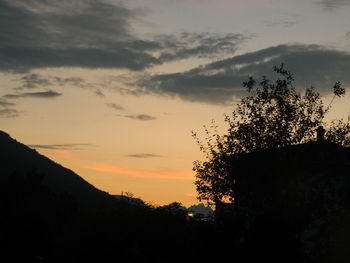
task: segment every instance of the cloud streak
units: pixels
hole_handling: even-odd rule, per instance
[[[36,74],[38,73],[27,73],[23,75],[17,80],[20,82],[20,86],[15,89],[20,90],[31,89],[46,88],[46,89],[50,86],[62,86],[60,87],[70,86],[89,89],[94,89],[96,93],[97,89],[95,88],[104,84],[98,83],[100,84],[88,82],[80,77],[67,77],[67,78],[55,76]],[[101,96],[101,94],[95,94],[97,95]]]
[[[47,144],[49,145],[43,144],[32,144],[27,146],[38,149],[58,150],[81,150],[87,147],[92,146],[91,144]]]
[[[27,74],[21,77],[20,81],[22,82],[21,88],[31,89],[36,88],[43,86],[48,86],[52,84],[51,81],[46,78],[45,78],[40,75],[35,73],[30,73],[32,74]]]
[[[237,50],[238,46],[251,37],[248,37],[241,34],[230,34],[222,35],[208,32],[198,33],[183,32],[182,34],[176,35],[165,35],[157,36],[156,40],[163,49],[158,59],[162,63],[191,57],[206,58],[215,58],[224,56],[228,54],[233,54]]]
[[[144,121],[149,121],[156,120],[157,118],[157,117],[145,114],[138,114],[136,115],[117,115],[117,116],[131,119],[135,120]]]
[[[185,172],[169,169],[148,169],[150,168],[133,169],[111,164],[94,164],[96,165],[86,166],[83,168],[99,172],[125,175],[138,178],[151,178],[166,179],[189,180],[193,180],[193,173],[189,172]]]
[[[135,154],[127,155],[127,157],[136,158],[145,159],[154,158],[158,158],[163,156],[152,154],[146,153],[142,153],[140,154]]]
[[[0,99],[0,118],[15,118],[19,116],[20,114],[20,112],[14,108],[13,107],[17,104],[3,100]]]
[[[0,107],[4,107],[13,106],[16,104],[9,102],[0,100]]]
[[[350,31],[348,31],[345,35],[346,40],[347,39],[350,39]]]
[[[40,92],[31,92],[12,94],[7,94],[2,97],[9,99],[28,98],[41,98],[46,99],[55,98],[63,95],[62,94],[51,90],[50,90],[46,91]]]
[[[335,9],[341,8],[345,6],[350,6],[350,2],[347,0],[322,0],[317,2],[315,2],[322,5],[325,9],[326,10],[331,11]]]
[[[124,110],[124,106],[123,108],[121,105],[113,103],[107,103],[109,104],[105,104],[110,108],[112,108],[112,109],[117,111]]]
[[[20,115],[19,111],[15,110],[17,109],[9,108],[3,108],[5,109],[0,109],[0,117],[5,118],[15,118],[19,116]]]
[[[300,22],[296,20],[286,19],[276,19],[274,20],[265,20],[263,23],[268,27],[281,27],[286,28],[291,27],[299,23]]]

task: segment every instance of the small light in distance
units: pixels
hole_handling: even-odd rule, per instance
[[[190,217],[194,217],[195,215],[195,213],[191,211],[189,211],[187,215]]]

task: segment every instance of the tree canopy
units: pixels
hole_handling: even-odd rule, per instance
[[[222,135],[218,133],[217,128],[214,121],[205,131],[207,136],[203,143],[194,131],[193,135],[206,159],[205,161],[195,161],[193,169],[196,173],[196,186],[199,200],[206,201],[210,204],[225,200],[234,201],[234,189],[232,188],[234,176],[227,176],[233,172],[230,163],[230,157],[235,154],[246,153],[277,148],[309,142],[315,140],[316,129],[324,125],[327,129],[324,135],[324,139],[346,146],[350,146],[350,120],[337,120],[327,124],[324,119],[329,110],[334,99],[345,95],[345,89],[341,86],[340,82],[336,82],[333,88],[334,96],[330,104],[326,107],[323,102],[320,95],[314,87],[307,88],[302,96],[293,85],[294,78],[291,72],[285,69],[283,65],[273,68],[277,80],[271,81],[265,76],[258,82],[252,77],[242,84],[247,90],[249,95],[241,99],[231,116],[225,115],[225,122],[229,125],[226,134]]]

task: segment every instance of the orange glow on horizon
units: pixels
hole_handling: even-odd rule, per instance
[[[187,172],[179,171],[171,169],[153,169],[147,168],[133,169],[120,166],[111,164],[94,164],[96,165],[87,166],[83,167],[83,168],[95,171],[108,173],[121,174],[139,178],[149,178],[170,179],[193,180],[194,176],[192,172]]]

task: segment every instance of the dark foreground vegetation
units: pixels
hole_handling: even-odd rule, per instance
[[[209,241],[215,236],[213,224],[200,218],[187,216],[187,212],[180,205],[175,203],[167,206],[157,207],[139,204],[131,204],[128,200],[128,196],[124,199],[114,200],[112,196],[110,202],[102,202],[97,207],[80,208],[75,200],[68,194],[55,194],[43,183],[44,176],[33,171],[23,176],[12,175],[0,183],[0,234],[1,258],[6,260],[1,262],[118,262],[122,260],[126,262],[186,262],[190,260],[204,260],[211,256],[215,245]]]
[[[145,204],[140,200],[127,195],[118,198],[111,196],[89,206],[82,205],[68,192],[54,193],[45,182],[46,175],[33,171],[20,175],[15,173],[0,180],[0,245],[2,262],[194,262],[256,262],[262,259],[272,262],[289,262],[342,263],[349,262],[350,256],[349,246],[350,242],[350,149],[325,141],[311,143],[279,149],[235,156],[232,160],[241,182],[235,186],[239,197],[235,203],[218,203],[213,219],[197,215],[193,217],[178,203],[157,207]]]

